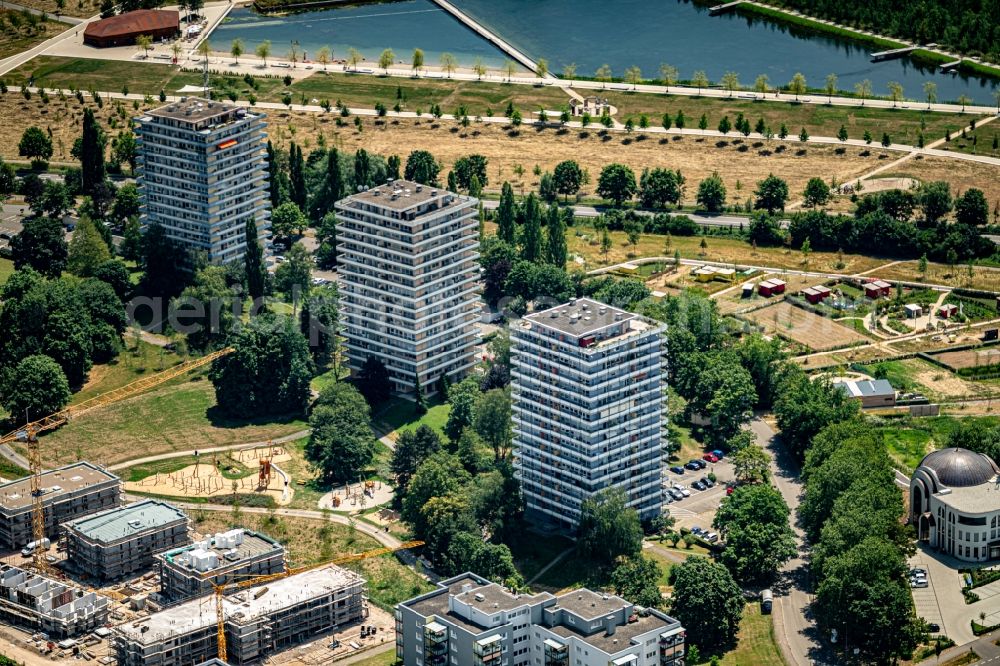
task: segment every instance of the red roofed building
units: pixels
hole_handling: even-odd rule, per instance
[[[164,37],[174,37],[179,31],[179,12],[175,10],[155,10],[141,9],[89,23],[84,32],[84,43],[99,48],[133,45],[139,35],[149,35],[155,40]]]

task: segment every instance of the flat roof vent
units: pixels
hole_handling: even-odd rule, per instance
[[[474,596],[475,601],[479,602],[483,602],[485,600],[485,596],[481,593],[476,593]]]
[[[558,310],[554,310],[556,309],[552,310],[550,314],[550,318],[557,318],[559,317],[559,313]]]

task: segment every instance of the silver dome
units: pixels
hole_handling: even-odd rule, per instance
[[[953,488],[974,486],[989,482],[999,473],[1000,469],[987,455],[960,448],[949,448],[932,452],[923,458],[919,467],[931,470],[935,473],[939,482],[944,486]]]

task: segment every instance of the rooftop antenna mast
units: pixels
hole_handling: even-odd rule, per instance
[[[203,86],[204,96],[206,99],[209,98],[209,84],[208,61],[207,54],[203,61]]]

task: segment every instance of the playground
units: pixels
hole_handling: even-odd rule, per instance
[[[224,455],[215,453],[198,456],[198,462],[170,472],[157,472],[142,479],[125,483],[125,492],[136,492],[167,496],[209,498],[237,494],[253,494],[270,495],[278,506],[291,503],[294,493],[290,476],[280,468],[280,463],[290,460],[291,456],[283,446],[265,446],[253,448],[229,451]],[[238,462],[240,467],[226,463],[228,459]]]
[[[325,494],[319,501],[319,508],[350,514],[359,514],[373,507],[391,504],[393,497],[393,491],[391,485],[376,479],[353,484],[347,484],[336,487],[330,492]],[[378,520],[378,522],[387,524],[393,520],[393,516],[389,516],[384,520]],[[386,512],[379,512],[379,514],[373,514],[372,518]]]

